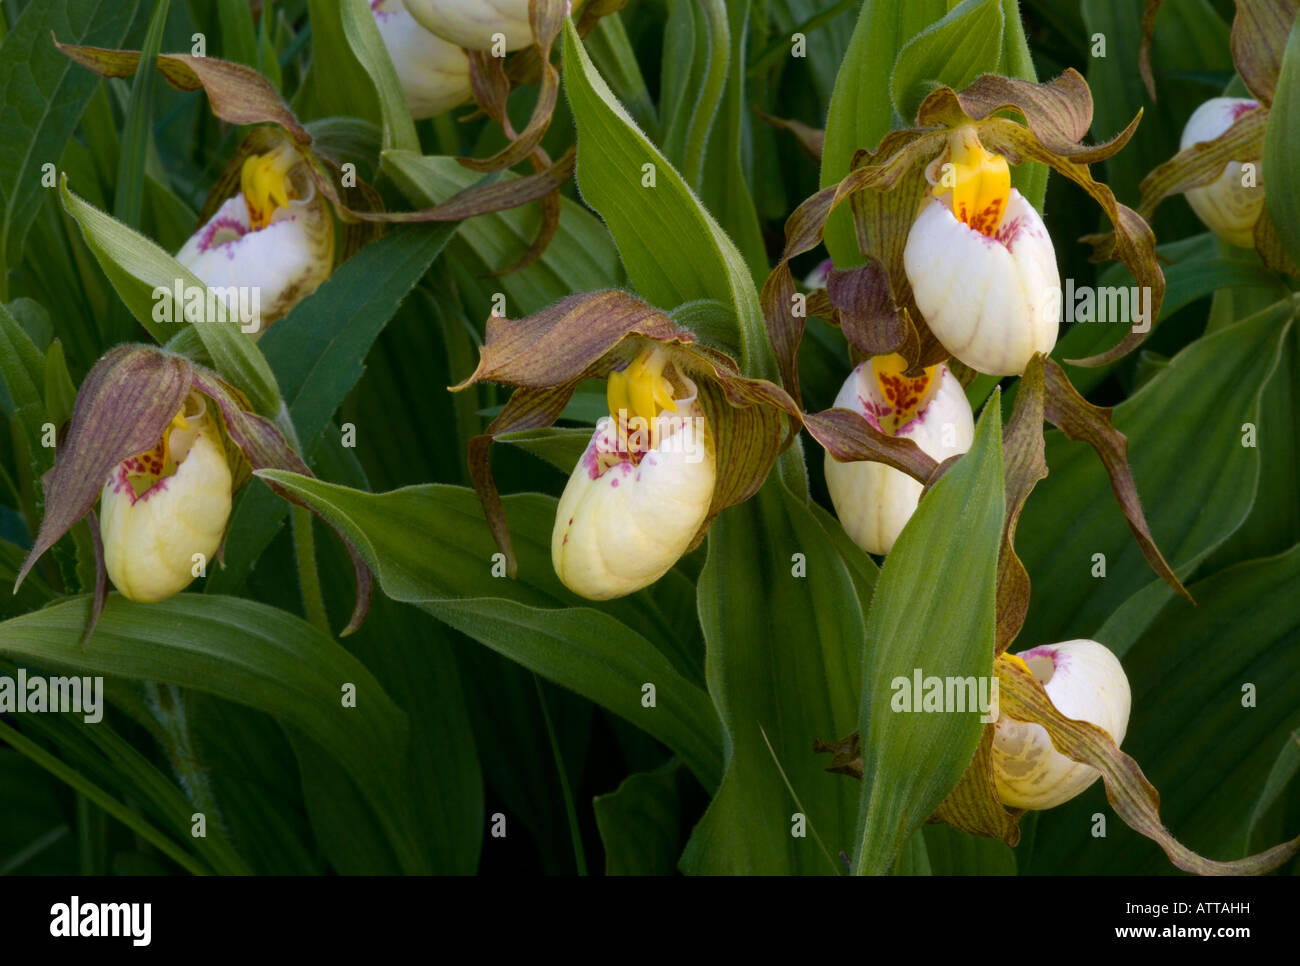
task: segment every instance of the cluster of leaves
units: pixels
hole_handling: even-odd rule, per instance
[[[295,446],[316,477],[268,467],[255,474],[326,519],[364,559],[378,586],[369,621],[341,643],[327,632],[348,622],[352,567],[344,548],[262,485],[240,491],[220,567],[178,597],[146,606],[110,596],[89,646],[79,646],[95,583],[92,533],[78,523],[0,608],[0,667],[106,675],[110,714],[94,726],[73,715],[24,715],[0,720],[0,870],[287,872],[583,870],[599,849],[607,872],[1147,872],[1169,868],[1159,848],[1118,823],[1092,837],[1101,785],[1062,808],[1021,820],[1018,845],[930,824],[988,738],[975,716],[889,714],[886,684],[900,674],[983,675],[1005,647],[1092,636],[1121,656],[1134,690],[1128,749],[1162,793],[1162,820],[1194,850],[1230,860],[1276,842],[1300,825],[1300,667],[1297,383],[1300,361],[1294,280],[1206,233],[1179,201],[1142,206],[1141,179],[1175,154],[1180,126],[1199,100],[1236,89],[1226,4],[1203,0],[1148,7],[1158,108],[1136,75],[1142,11],[1127,3],[994,0],[589,1],[576,23],[537,2],[534,49],[472,63],[480,114],[412,124],[364,0],[244,2],[5,1],[0,59],[0,398],[6,491],[0,510],[0,573],[14,579],[44,517],[45,427],[71,418],[76,387],[104,351],[147,335],[217,371]],[[1149,341],[1129,355],[1119,327],[1075,325],[1023,380],[973,379],[966,394],[983,411],[972,450],[937,478],[883,567],[855,547],[835,520],[807,436],[757,455],[767,481],[718,495],[708,537],[649,590],[599,605],[575,598],[552,573],[549,545],[557,494],[603,407],[598,360],[620,335],[591,322],[618,313],[693,350],[736,396],[763,394],[784,431],[828,408],[852,361],[843,297],[784,339],[760,293],[823,256],[789,244],[789,214],[873,165],[888,132],[953,109],[991,120],[1003,101],[966,92],[983,73],[1029,81],[1082,69],[1096,107],[1070,139],[1126,145],[1059,164],[1029,152],[1014,182],[1046,214],[1065,276],[1080,284],[1131,285],[1141,259],[1095,268],[1074,239],[1099,232],[1091,163],[1114,192],[1104,227],[1138,237],[1122,203],[1151,216],[1164,293]],[[170,257],[232,182],[250,122],[274,120],[310,152],[353,242],[329,280],[254,344],[227,326],[160,327],[149,322],[152,288],[184,274]],[[502,293],[511,318],[546,324],[579,306],[592,344],[557,393],[529,392],[527,365],[509,371],[514,394],[471,378]],[[871,265],[859,226],[874,213],[866,193],[819,219],[839,268]],[[860,731],[860,783],[827,772],[813,740]],[[1267,164],[1272,224],[1287,251],[1300,233],[1288,177]],[[1295,29],[1270,100],[1274,123],[1300,105],[1300,48]],[[1078,443],[1105,421],[1126,436],[1131,478]],[[1089,399],[1073,412],[1113,412],[1086,427],[1059,411],[1070,384]],[[262,87],[256,107],[221,96],[233,73]],[[336,171],[350,161],[370,190],[338,195]],[[514,580],[494,572],[508,519]],[[486,440],[498,445],[484,518]],[[40,187],[46,161],[67,178],[55,191]],[[206,838],[190,835],[195,810],[210,816]],[[1258,686],[1258,707],[1242,709],[1242,684]],[[1279,142],[1300,129],[1269,123]],[[810,834],[790,834],[796,810]]]

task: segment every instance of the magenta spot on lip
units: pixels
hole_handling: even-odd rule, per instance
[[[132,507],[138,502],[146,501],[154,495],[166,490],[170,477],[159,478],[150,488],[137,495],[127,476],[128,472],[136,462],[133,458],[120,464],[109,481],[114,493],[121,494],[125,493]]]
[[[619,480],[616,478],[612,478],[610,482],[611,487],[617,487],[619,484]]]
[[[858,399],[861,413],[871,426],[880,432],[884,432],[880,420],[893,413],[893,408],[886,404],[879,404],[867,399],[859,394]],[[917,411],[911,419],[899,426],[894,435],[898,437],[904,436],[911,427],[923,420],[935,397],[932,397],[926,404]],[[935,379],[941,379],[947,372],[946,367],[942,367]]]
[[[204,231],[199,243],[199,250],[205,253],[215,247],[218,248],[232,244],[240,240],[250,229],[237,220],[226,215],[213,220]],[[235,232],[237,237],[213,245],[213,239],[217,232],[224,229]],[[231,247],[227,252],[228,257],[233,259],[235,251]]]
[[[1049,657],[1052,661],[1053,667],[1057,669],[1064,660],[1064,656],[1060,654],[1059,650],[1049,645],[1043,645],[1029,650],[1020,654],[1021,658],[1026,660],[1032,657]]]
[[[1255,109],[1259,106],[1257,102],[1253,101],[1246,101],[1248,102],[1234,104],[1231,108],[1232,119],[1234,122],[1243,115],[1248,112]]]
[[[878,431],[883,432],[880,422],[880,418],[889,414],[893,410],[889,406],[876,403],[859,394],[858,399],[860,413],[872,427]]]
[[[1023,216],[1018,216],[1004,221],[993,235],[993,240],[1009,248],[1025,226]]]

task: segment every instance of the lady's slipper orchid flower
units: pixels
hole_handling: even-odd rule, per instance
[[[1011,658],[1022,660],[1044,689],[1055,708],[1065,717],[1094,724],[1104,730],[1118,747],[1124,739],[1130,714],[1131,696],[1128,681],[1120,662],[1107,647],[1090,640],[1076,640],[1033,648]],[[1101,776],[1092,766],[1068,758],[1056,749],[1042,724],[1016,720],[1003,714],[996,723],[992,752],[993,776],[998,797],[1007,806],[1028,809],[1052,808],[1074,798]]]
[[[1258,156],[1229,161],[1218,179],[1209,184],[1187,189],[1185,193],[1188,202],[1201,221],[1217,236],[1224,241],[1240,247],[1251,248],[1255,246],[1254,229],[1264,205],[1261,160]],[[1206,101],[1193,112],[1182,133],[1179,146],[1180,152],[1200,142],[1213,141],[1225,133],[1240,116],[1261,106],[1252,99],[1219,97]],[[1243,162],[1255,165],[1253,186],[1244,185]]]
[[[249,331],[258,332],[283,316],[325,280],[333,267],[335,241],[334,227],[328,201],[318,192],[300,152],[287,141],[266,153],[249,156],[242,165],[239,193],[225,201],[211,218],[182,247],[175,258],[212,289],[220,289],[229,308],[251,315],[240,320],[249,325]]]
[[[792,439],[800,414],[791,396],[771,382],[743,377],[733,359],[700,343],[667,315],[616,289],[571,296],[536,314],[513,322],[493,315],[488,321],[478,368],[456,391],[486,380],[516,387],[499,416],[469,446],[469,467],[490,527],[512,577],[516,568],[503,505],[492,478],[488,448],[495,437],[518,430],[542,429],[558,419],[580,383],[605,377],[610,416],[601,418],[558,503],[552,538],[552,562],[559,577],[570,590],[589,599],[606,599],[631,593],[660,579],[680,557],[703,539],[714,517],[758,491],[777,457]]]
[[[512,51],[529,45],[532,41],[528,0],[404,0],[407,10],[424,28],[447,41],[465,49],[485,51],[493,49],[498,34],[504,36],[505,50]]]
[[[110,350],[94,366],[79,389],[70,423],[53,466],[44,480],[45,512],[33,547],[19,572],[16,588],[42,555],[83,518],[92,515],[100,579],[106,574],[124,597],[141,602],[156,602],[180,592],[207,566],[222,544],[232,505],[232,495],[256,470],[279,469],[308,476],[312,474],[273,422],[253,412],[245,396],[209,369],[153,346],[123,345]],[[346,635],[357,628],[366,615],[372,583],[371,573],[354,547],[345,538],[356,572],[359,599]],[[106,599],[107,586],[98,579],[88,636]],[[268,486],[287,499],[290,493],[268,479]],[[100,501],[102,517],[94,527],[93,508]]]
[[[1177,868],[1200,875],[1259,875],[1281,867],[1300,851],[1300,836],[1253,855],[1229,861],[1209,859],[1184,846],[1166,828],[1159,813],[1160,797],[1135,761],[1119,749],[1128,727],[1132,693],[1121,664],[1107,648],[1092,640],[1075,640],[1031,649],[1018,655],[1002,652],[995,659],[993,669],[999,687],[990,706],[993,722],[984,719],[986,730],[965,773],[930,818],[1014,846],[1020,841],[1019,821],[1024,811],[1052,808],[1072,799],[1101,776],[1114,813],[1134,830],[1157,843]],[[832,754],[831,771],[862,779],[865,768],[860,734],[856,732],[834,742],[815,741],[815,751]]]
[[[193,391],[154,448],[123,461],[114,468],[101,494],[100,530],[108,577],[125,598],[145,602],[162,600],[184,589],[194,578],[197,563],[201,566],[213,557],[221,543],[231,511],[232,477],[220,435],[208,416],[204,396]]]
[[[601,600],[632,593],[660,579],[691,546],[709,512],[716,482],[715,444],[698,397],[698,387],[670,359],[669,351],[661,346],[646,349],[623,370],[609,373],[606,386],[611,416],[601,418],[560,499],[552,539],[552,557],[556,573],[571,591],[589,599]]]
[[[400,0],[372,0],[371,7],[382,39],[394,65],[401,88],[413,117],[419,119],[437,116],[465,102],[472,94],[468,60],[462,48],[445,40],[426,29],[413,17]]]
[[[909,233],[904,252],[904,267],[917,305],[932,333],[952,355],[979,372],[1000,376],[1021,374],[1034,352],[1049,353],[1056,343],[1062,290],[1051,240],[1038,212],[1011,186],[1007,160],[984,150],[972,125],[952,130],[946,151],[926,173],[933,186],[933,196],[923,207]]]
[[[913,440],[925,453],[939,463],[952,456],[967,452],[975,438],[972,411],[961,384],[943,364],[927,368],[919,378],[906,377],[907,364],[901,355],[889,355],[858,364],[847,379],[834,402],[834,408],[849,409],[863,416],[874,428],[890,436]],[[887,554],[917,507],[923,490],[922,484],[904,472],[880,462],[868,461],[841,463],[827,451],[824,476],[841,525],[857,545],[871,554]]]
[[[1090,166],[1116,154],[1133,136],[1140,114],[1107,143],[1083,144],[1093,118],[1092,95],[1082,75],[1069,68],[1057,78],[1041,84],[989,73],[959,91],[940,85],[926,95],[915,112],[915,126],[890,131],[873,150],[860,151],[843,179],[806,199],[786,222],[786,246],[762,290],[763,307],[787,384],[796,385],[797,367],[790,356],[802,337],[805,317],[794,309],[790,260],[821,243],[833,212],[864,191],[869,201],[853,211],[859,245],[888,285],[849,316],[873,352],[903,352],[912,367],[932,365],[953,357],[982,373],[1019,376],[1035,352],[1049,353],[1060,329],[1061,287],[1052,242],[1031,202],[1012,187],[1008,161],[1044,164],[1078,184],[1100,207],[1113,231],[1086,237],[1097,259],[1118,258],[1132,273],[1140,288],[1150,291],[1150,317],[1157,318],[1165,289],[1152,231],[1141,214],[1117,202],[1111,189],[1094,179]],[[1151,326],[1135,326],[1113,348],[1080,364],[1097,365],[1123,356],[1144,340]],[[849,285],[832,308],[852,310],[856,285]],[[917,212],[915,199],[924,194],[927,181],[933,190]]]

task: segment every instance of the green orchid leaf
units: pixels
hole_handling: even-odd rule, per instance
[[[544,538],[533,526],[515,535],[524,581],[507,580],[472,490],[434,485],[411,487],[385,494],[370,494],[278,471],[257,474],[296,495],[354,540],[376,573],[381,589],[391,598],[416,605],[483,644],[624,717],[681,754],[684,762],[706,786],[715,783],[720,769],[716,718],[704,690],[690,679],[699,675],[689,656],[673,650],[681,645],[658,613],[646,622],[645,597],[650,592],[600,607],[576,606],[578,599],[562,587],[549,566],[549,529],[555,513],[551,501],[534,498],[507,498],[505,508],[517,507],[514,518],[547,528]],[[428,554],[409,534],[439,533],[440,553]],[[655,685],[656,705],[643,705],[643,685]]]
[[[757,496],[720,516],[709,534],[709,556],[698,583],[698,606],[706,640],[709,690],[727,733],[727,771],[706,813],[692,834],[680,866],[691,874],[843,874],[837,853],[852,846],[858,789],[856,784],[829,773],[812,751],[815,740],[845,733],[854,728],[861,686],[865,623],[860,599],[865,585],[874,585],[874,564],[845,538],[837,523],[813,513],[777,479],[770,479]]]
[[[678,788],[680,761],[674,758],[656,771],[631,775],[613,792],[596,797],[593,802],[597,824],[605,850],[605,871],[607,875],[671,875],[675,872],[680,845],[679,809],[680,805]]]
[[[82,648],[79,643],[85,619],[86,598],[76,598],[0,624],[0,655],[63,671],[155,681],[203,691],[268,712],[309,739],[339,762],[380,816],[390,842],[411,869],[423,864],[412,841],[410,804],[398,778],[409,735],[406,718],[359,661],[298,618],[269,606],[239,599],[182,594],[156,604],[138,604],[111,594],[90,647]],[[352,708],[340,698],[351,686],[359,697]]]
[[[870,646],[863,671],[864,684],[858,730],[862,736],[863,777],[853,869],[860,875],[888,872],[909,836],[933,813],[961,777],[976,750],[983,728],[980,707],[931,709],[914,707],[915,680],[955,681],[975,683],[990,676],[994,652],[997,575],[1005,509],[999,397],[996,393],[982,414],[971,449],[928,492],[886,559],[867,621],[866,635]],[[935,547],[953,547],[937,556]]]
[[[255,344],[248,338],[223,300],[217,297],[200,280],[149,239],[84,201],[66,187],[66,179],[59,187],[65,209],[76,220],[91,251],[131,314],[161,343],[170,340],[182,326],[191,323],[219,373],[248,396],[260,413],[273,418],[279,415],[281,404],[279,391],[269,366]],[[199,303],[192,295],[202,296],[201,320],[193,322],[190,308]],[[175,292],[183,292],[179,305]]]
[[[943,83],[956,89],[964,88],[980,74],[997,72],[1003,44],[1004,14],[1000,0],[964,0],[943,17],[912,37],[899,51],[890,78],[890,93],[895,113],[906,120],[913,118],[921,102],[932,87]]]
[[[139,0],[72,0],[68,2],[28,4],[0,47],[0,104],[5,105],[5,136],[0,144],[0,252],[0,279],[21,259],[26,235],[40,208],[42,169],[57,161],[99,84],[96,78],[73,65],[49,40],[51,32],[79,43],[110,46],[123,42],[135,16]],[[7,281],[0,281],[0,301],[7,299]]]
[[[565,87],[578,128],[578,181],[586,201],[602,215],[614,238],[631,281],[643,298],[665,311],[694,299],[713,298],[734,309],[739,329],[742,370],[756,378],[775,378],[775,363],[765,332],[755,286],[742,255],[673,167],[636,126],[595,69],[570,22],[564,36]]]

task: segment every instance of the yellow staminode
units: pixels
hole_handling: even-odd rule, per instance
[[[635,419],[643,422],[639,424],[650,428],[652,447],[658,444],[658,417],[661,411],[677,412],[672,382],[662,374],[670,358],[669,350],[659,345],[645,350],[622,371],[611,372],[607,380],[607,400],[610,412],[619,427],[620,440],[626,449],[627,423]]]
[[[951,173],[946,172],[933,189],[936,196],[952,189],[952,212],[957,219],[985,235],[990,236],[996,231],[1006,210],[1010,192],[1010,173],[1006,158],[985,151],[973,126],[967,125],[951,131],[948,138]]]
[[[889,402],[889,411],[879,418],[880,428],[890,435],[895,435],[899,429],[912,420],[929,401],[937,390],[937,366],[926,367],[920,376],[905,376],[909,364],[902,355],[895,353],[872,358],[872,369],[880,393]]]
[[[260,230],[268,225],[278,208],[288,208],[290,201],[294,196],[292,183],[289,174],[298,159],[297,151],[291,145],[284,145],[274,151],[263,155],[255,155],[246,159],[241,170],[241,188],[248,211],[251,225],[254,230]]]

